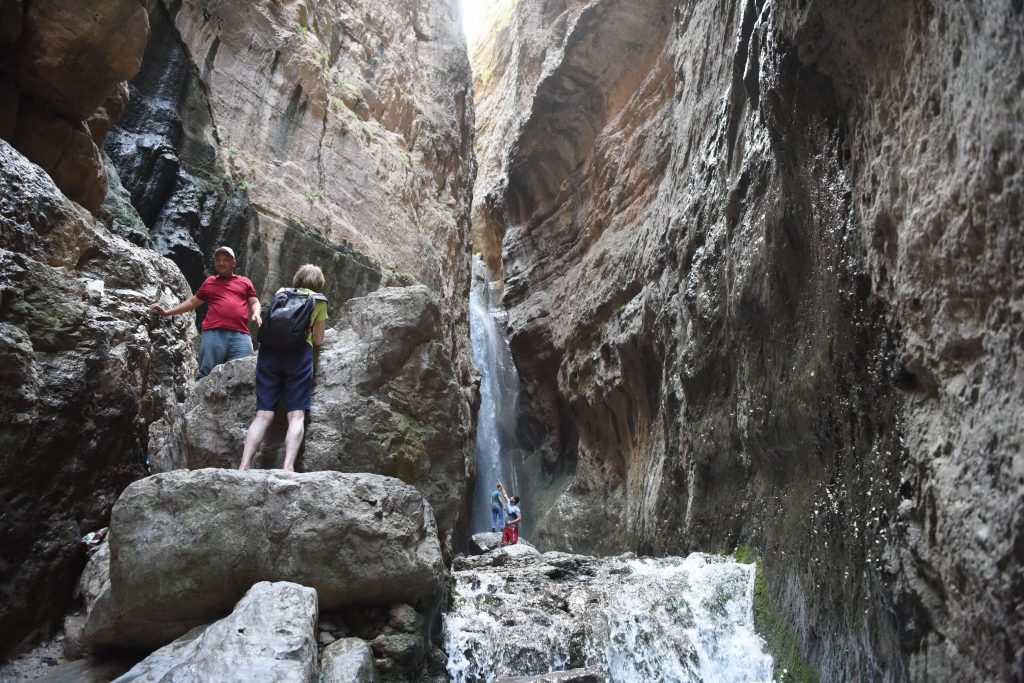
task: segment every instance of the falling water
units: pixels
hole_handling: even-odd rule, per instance
[[[625,558],[588,558],[548,552],[529,563],[523,556],[457,572],[453,610],[444,617],[449,674],[456,683],[485,683],[504,676],[525,676],[573,668],[600,667],[612,683],[751,682],[772,680],[773,662],[753,627],[752,603],[755,566],[737,563],[730,558],[696,553],[686,558],[635,559]]]
[[[473,261],[473,280],[470,297],[470,322],[472,350],[474,362],[481,375],[481,402],[478,417],[475,455],[476,467],[476,481],[472,509],[472,533],[488,531],[491,525],[490,494],[497,480],[503,481],[510,491],[518,491],[513,469],[506,456],[515,443],[516,408],[518,391],[518,377],[511,355],[505,331],[506,316],[498,301],[482,260],[478,258]]]

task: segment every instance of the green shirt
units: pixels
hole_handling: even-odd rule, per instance
[[[326,321],[328,316],[327,304],[326,300],[316,299],[307,334],[307,344],[313,345],[312,337],[313,327],[317,322]],[[297,288],[295,292],[311,296],[318,293],[305,288]],[[282,291],[289,288],[279,288],[278,293]]]

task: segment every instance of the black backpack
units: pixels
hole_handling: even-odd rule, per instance
[[[307,342],[311,317],[317,300],[327,301],[325,296],[316,293],[310,294],[301,293],[293,288],[287,288],[276,293],[265,314],[257,336],[260,346],[275,350],[300,350]]]

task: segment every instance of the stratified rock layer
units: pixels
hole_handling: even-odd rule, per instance
[[[0,655],[49,631],[66,610],[85,557],[79,541],[84,532],[102,527],[119,492],[143,473],[148,423],[161,416],[167,406],[182,401],[195,368],[193,327],[183,320],[159,326],[151,316],[148,305],[166,291],[173,297],[187,296],[188,288],[174,264],[109,233],[78,206],[67,200],[43,171],[0,140],[0,410],[0,533],[3,537],[3,561],[0,568]]]
[[[382,284],[420,282],[441,293],[452,320],[451,344],[461,345],[467,329],[469,206],[475,169],[471,151],[472,111],[469,101],[470,73],[453,1],[395,2],[382,11],[377,3],[360,0],[338,4],[277,3],[268,1],[211,3],[194,1],[157,3],[150,15],[154,34],[138,77],[131,84],[134,99],[106,145],[139,212],[153,234],[155,248],[179,263],[193,285],[198,284],[215,247],[226,241],[235,247],[241,269],[265,295],[289,283],[294,270],[306,261],[321,264],[327,276],[329,296],[337,302],[369,292]]]
[[[559,463],[530,465],[523,481],[524,501],[540,546],[604,552],[627,548],[669,553],[751,542],[764,553],[768,590],[823,679],[1000,679],[1024,676],[1024,414],[1024,240],[1022,234],[1024,119],[1021,5],[733,1],[597,0],[586,4],[522,1],[497,14],[499,34],[475,56],[482,129],[497,137],[482,141],[486,231],[477,244],[503,246],[488,259],[503,275],[512,347],[525,383],[522,441],[558,450]]]
[[[85,633],[94,647],[143,647],[165,644],[195,626],[223,616],[249,588],[260,581],[288,581],[315,588],[321,609],[334,609],[353,604],[390,604],[399,601],[433,603],[438,596],[444,569],[432,511],[419,492],[395,479],[371,474],[252,472],[209,469],[158,474],[134,483],[122,494],[112,513],[109,591],[91,607]]]

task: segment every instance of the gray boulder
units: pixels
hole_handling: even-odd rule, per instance
[[[370,474],[345,474],[334,472],[296,473],[207,469],[159,474],[134,483],[123,493],[112,512],[110,586],[94,605],[87,622],[86,635],[93,647],[153,647],[165,644],[195,626],[223,616],[249,587],[260,581],[291,581],[317,589],[322,610],[354,604],[389,605],[399,601],[430,604],[438,595],[444,571],[435,522],[429,505],[417,490],[393,478]]]
[[[467,462],[471,462],[469,404],[463,394],[445,337],[445,324],[436,294],[422,286],[382,289],[362,298],[350,300],[332,314],[331,325],[318,356],[304,449],[297,464],[302,471],[332,470],[348,472],[371,472],[396,477],[420,489],[430,502],[441,531],[446,533],[453,527],[464,498]],[[236,467],[240,460],[246,430],[255,413],[254,359],[248,357],[216,368],[178,409],[150,429],[151,464],[156,472],[181,468]],[[254,460],[257,467],[280,467],[283,460],[284,419],[282,413]]]
[[[323,683],[375,683],[378,679],[370,646],[363,639],[351,637],[337,640],[326,647],[321,657],[321,673]]]
[[[165,647],[159,649],[118,679],[116,683],[155,683],[165,681],[205,683],[212,681],[259,681],[269,683],[316,682],[318,674],[315,628],[318,611],[316,590],[288,582],[259,582],[248,591],[229,616],[206,627],[197,627]]]

